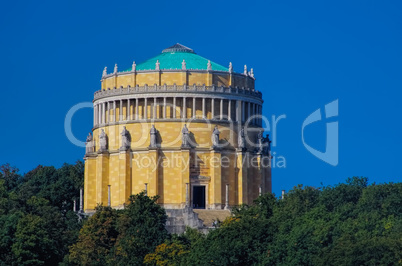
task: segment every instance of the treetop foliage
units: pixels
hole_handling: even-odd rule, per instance
[[[367,178],[359,177],[348,178],[345,183],[317,188],[297,185],[281,199],[270,193],[261,196],[255,200],[254,204],[237,206],[232,209],[232,215],[207,234],[188,228],[183,235],[169,235],[165,228],[167,217],[164,209],[157,204],[158,197],[147,197],[145,192],[130,196],[124,209],[118,210],[105,206],[98,206],[90,218],[82,220],[73,211],[72,201],[79,199],[79,189],[83,186],[84,164],[79,161],[74,165],[66,164],[59,168],[40,166],[21,176],[17,168],[6,165],[0,166],[0,265],[209,265],[402,265],[402,183],[369,184]]]

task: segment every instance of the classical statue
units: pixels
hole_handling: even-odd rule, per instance
[[[180,147],[185,148],[190,148],[189,141],[189,131],[186,125],[187,124],[185,124],[182,130],[182,146]]]
[[[269,134],[267,134],[267,135],[264,139],[264,147],[263,154],[265,155],[269,155],[271,150],[271,140],[269,138]]]
[[[130,149],[131,143],[131,137],[129,131],[127,131],[125,126],[124,125],[123,130],[121,133],[122,139],[122,147],[121,145],[120,150],[125,151],[129,149]]]
[[[241,151],[245,150],[246,147],[245,142],[245,138],[244,127],[242,127],[238,135],[238,149],[243,150]]]
[[[99,138],[100,143],[100,147],[99,151],[102,152],[107,151],[108,147],[106,146],[108,146],[108,142],[106,133],[105,133],[104,129],[101,129],[101,132]]]
[[[219,137],[220,131],[219,131],[217,126],[215,126],[215,127],[212,134],[212,148],[218,148],[219,146]]]
[[[263,130],[262,130],[258,133],[257,140],[257,154],[262,154],[263,152],[264,145]]]
[[[90,153],[93,152],[93,137],[91,133],[89,133],[86,140],[86,153]]]
[[[207,70],[212,70],[212,66],[210,60],[208,60],[207,66]]]
[[[157,60],[155,66],[155,70],[160,70],[160,64],[159,60]]]
[[[182,65],[182,70],[186,70],[186,63],[184,59],[183,58]]]
[[[116,63],[114,67],[114,72],[113,72],[115,75],[118,71],[118,67]]]
[[[105,77],[107,74],[107,67],[105,67],[102,74],[102,77]]]
[[[156,139],[157,130],[156,129],[154,125],[153,124],[150,130],[150,146],[148,147],[153,148],[157,148]]]
[[[232,61],[231,63],[230,61],[229,66],[229,73],[232,73],[233,71]]]

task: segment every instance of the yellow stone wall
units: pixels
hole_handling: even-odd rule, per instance
[[[159,203],[169,208],[184,208],[186,197],[186,183],[194,184],[199,183],[207,186],[207,208],[221,208],[225,205],[226,195],[226,184],[229,184],[229,205],[249,204],[258,196],[260,184],[265,192],[271,191],[271,169],[252,165],[250,161],[262,159],[254,154],[254,147],[248,147],[248,152],[237,151],[238,128],[236,123],[232,124],[221,122],[186,122],[188,128],[191,133],[189,138],[194,142],[195,148],[190,150],[181,149],[182,137],[181,131],[185,123],[176,121],[140,122],[131,120],[127,123],[108,125],[93,129],[93,136],[96,152],[85,156],[85,166],[84,209],[91,212],[98,204],[108,205],[108,187],[110,186],[112,207],[121,208],[127,203],[129,196],[143,191],[147,183],[148,196],[159,195]],[[119,73],[102,79],[102,90],[129,86],[160,85],[210,85],[254,88],[254,79],[241,74],[187,70],[189,71],[163,71]],[[140,99],[138,110],[131,103],[130,112],[133,117],[144,118],[147,108],[147,118],[151,118],[153,100],[149,100],[144,109],[144,99]],[[120,102],[116,101],[116,113],[110,110],[106,121],[120,122],[120,115],[127,115],[127,105],[125,101],[120,111]],[[220,144],[227,143],[224,149],[217,151],[211,149],[212,144],[211,135],[216,124],[220,128]],[[120,151],[123,126],[131,133],[131,151]],[[166,109],[166,118],[173,118],[173,112],[179,119],[183,99],[177,98],[175,111],[169,105]],[[99,153],[99,136],[102,128],[108,136],[108,152]],[[149,149],[151,124],[158,130],[158,149]],[[212,119],[212,108],[211,99],[205,99],[205,113],[208,119]],[[186,118],[193,117],[193,102],[191,98],[186,103]],[[202,100],[196,100],[196,118],[202,118]],[[220,101],[215,101],[214,116],[220,115]],[[224,101],[223,114],[227,116],[228,102]],[[161,119],[163,110],[161,106],[157,108],[157,116]],[[202,181],[193,180],[194,176],[201,176],[207,178]],[[257,131],[248,134],[251,140],[255,140]],[[236,111],[233,105],[232,114]]]
[[[228,148],[221,151],[215,151],[210,149],[212,145],[211,136],[215,124],[209,124],[200,122],[187,124],[197,146],[195,151],[181,150],[181,133],[184,123],[180,122],[154,122],[155,127],[161,137],[160,149],[154,150],[148,148],[150,141],[150,123],[135,123],[103,127],[108,137],[109,147],[109,153],[101,154],[96,154],[86,157],[85,182],[85,210],[89,211],[94,209],[97,203],[107,204],[108,198],[108,184],[111,188],[111,205],[120,209],[127,200],[129,195],[139,193],[145,189],[145,182],[148,186],[148,195],[160,195],[159,203],[172,208],[180,208],[185,206],[185,183],[191,183],[190,178],[191,174],[200,175],[210,177],[207,194],[209,206],[219,208],[225,204],[226,190],[226,184],[229,184],[229,204],[233,206],[245,203],[251,203],[258,195],[262,175],[270,176],[270,169],[261,169],[254,167],[241,164],[243,153],[239,154],[231,143],[236,143],[237,137],[237,128],[231,128],[226,124],[219,124],[220,136],[221,143],[229,142]],[[133,152],[118,151],[121,145],[121,133],[124,125],[131,134]],[[99,140],[100,128],[94,130],[95,147],[99,147]],[[268,182],[264,184],[264,191],[270,191],[272,185]],[[259,156],[247,155],[246,160],[258,160]],[[190,160],[191,156],[197,157],[197,165]],[[228,162],[223,162],[223,157]],[[254,138],[255,134],[249,138]]]

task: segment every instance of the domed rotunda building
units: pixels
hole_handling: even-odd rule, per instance
[[[164,50],[158,55],[139,64],[133,63],[132,68],[119,72],[116,64],[112,73],[107,73],[106,67],[103,72],[100,90],[95,92],[93,103],[94,107],[93,129],[87,140],[85,163],[84,212],[92,212],[98,204],[109,205],[115,208],[124,208],[129,196],[145,190],[148,196],[159,195],[158,203],[168,210],[176,209],[195,208],[220,210],[243,204],[249,204],[262,193],[271,192],[270,140],[263,136],[261,115],[263,105],[262,94],[255,89],[255,80],[252,68],[249,73],[245,65],[243,73],[234,73],[231,63],[225,67],[198,55],[191,48],[177,44]]]

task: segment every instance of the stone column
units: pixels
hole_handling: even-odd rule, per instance
[[[205,98],[202,98],[202,118],[206,118],[205,109]]]
[[[123,105],[122,100],[120,100],[119,115],[119,122],[123,120]],[[117,111],[116,114],[117,116]]]
[[[236,121],[240,124],[242,122],[241,119],[242,110],[241,109],[241,102],[242,101],[238,100],[236,102],[236,118],[235,116]]]
[[[193,112],[192,117],[195,118],[196,116],[196,99],[197,98],[193,97],[193,108],[192,112],[193,110],[192,114]]]
[[[253,115],[257,115],[257,104],[253,104],[254,108]],[[254,124],[257,124],[257,119],[255,116],[254,120]]]
[[[231,105],[232,101],[230,100],[228,100],[228,120],[232,120],[231,109]]]
[[[166,97],[164,97],[163,110],[163,118],[166,119],[166,110],[167,112],[166,108],[167,110]]]
[[[98,124],[101,124],[102,122],[101,118],[102,110],[102,104],[98,104]]]
[[[136,107],[135,111],[136,115],[135,113],[135,120],[139,120],[139,100],[140,99],[136,98],[136,105],[135,109]]]
[[[130,109],[130,99],[127,99],[126,115],[126,120],[131,120]]]
[[[102,124],[104,123],[103,121],[105,109],[104,103],[103,103],[101,104],[100,104],[99,109],[100,123],[98,124]]]
[[[173,97],[173,108],[172,112],[173,118],[176,118],[176,97]]]
[[[106,104],[107,103],[103,102],[101,108],[102,109],[101,112],[101,124],[104,124],[105,122],[105,116],[106,108]]]
[[[73,200],[73,212],[76,212],[76,200]]]
[[[212,119],[215,119],[215,99],[213,98],[211,98],[211,113]]]
[[[183,109],[182,118],[184,118],[184,120],[187,116],[186,112],[187,113],[186,103],[186,99],[187,98],[183,97]]]
[[[259,196],[263,195],[262,194],[262,186],[260,184],[259,189]]]
[[[245,105],[245,101],[240,102],[242,103],[242,109],[241,107],[242,111],[241,115],[242,114],[241,122],[244,123],[245,121],[245,110],[246,112]]]
[[[248,114],[247,112],[248,117],[246,119],[248,120],[251,115],[251,103],[249,102],[247,102],[248,108]]]
[[[144,114],[144,119],[148,119],[148,113],[147,102],[147,98],[144,98],[144,112],[143,116]]]
[[[156,119],[157,119],[157,99],[155,96],[154,100],[153,113],[153,118]]]
[[[94,105],[93,108],[93,126],[96,126],[97,115],[96,112],[96,105]]]
[[[108,100],[107,105],[107,112],[106,123],[110,123],[110,103]]]
[[[253,103],[249,102],[250,106],[250,116],[249,116],[250,118],[253,114]],[[255,119],[250,119],[250,123],[253,124],[253,120]]]
[[[113,101],[113,113],[114,119],[113,117],[113,122],[117,122],[117,112],[116,101]]]
[[[223,120],[223,99],[221,99],[220,102],[220,120]]]
[[[254,104],[254,115],[258,115],[258,108],[257,104]],[[258,117],[254,118],[254,124],[257,125],[258,123],[258,118],[256,118]]]

